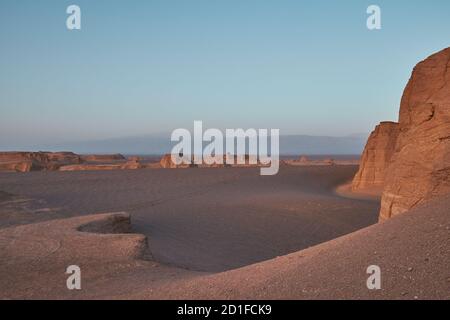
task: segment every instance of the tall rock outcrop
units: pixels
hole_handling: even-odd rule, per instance
[[[399,127],[398,123],[392,122],[381,122],[374,130],[369,137],[365,148],[361,158],[361,162],[359,170],[355,176],[352,183],[352,191],[361,193],[381,195],[384,186],[386,171],[394,152],[398,134],[399,132]]]
[[[434,197],[450,192],[450,47],[419,63],[415,68],[404,92],[401,103],[399,121],[399,132],[394,153],[387,171],[385,185],[382,197],[380,220],[384,220],[406,211],[415,206]]]

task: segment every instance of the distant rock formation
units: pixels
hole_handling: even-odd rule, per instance
[[[82,158],[79,155],[72,152],[47,152],[45,154],[48,160],[48,161],[45,165],[45,169],[48,170],[56,170],[60,168],[61,166],[71,164],[79,164],[83,162]]]
[[[100,154],[102,155],[97,154],[94,154],[90,155],[83,155],[81,156],[83,160],[83,161],[90,162],[105,162],[122,160],[126,160],[126,158],[121,154]]]
[[[66,165],[59,168],[58,171],[90,171],[119,170],[123,167],[119,164],[78,164],[76,165]]]
[[[172,168],[170,169],[179,168],[199,167],[204,168],[216,168],[228,166],[225,164],[226,158],[225,154],[223,157],[223,164],[217,163],[212,163],[214,162],[212,157],[207,159],[208,158],[203,158],[203,163],[199,165],[193,164],[194,161],[192,157],[191,162],[191,164],[189,164],[183,163],[178,165],[173,162],[171,154],[166,154],[161,158],[160,162],[160,166],[163,168]],[[210,163],[212,164],[207,164]]]
[[[301,156],[299,160],[300,163],[309,163],[310,160],[309,160],[307,156]]]
[[[419,63],[415,68],[404,92],[401,103],[399,121],[400,132],[397,140],[394,154],[387,170],[385,186],[382,197],[380,220],[384,220],[406,211],[415,206],[437,196],[450,192],[450,47]]]
[[[130,157],[127,161],[127,162],[121,165],[121,169],[132,170],[140,169],[144,168],[144,167],[139,157]]]
[[[352,191],[355,192],[381,195],[384,186],[386,171],[394,152],[396,142],[399,131],[398,123],[392,122],[381,122],[375,129],[368,138],[368,141],[361,158],[360,167],[352,182]]]
[[[112,163],[96,164],[88,163],[73,165],[68,165],[60,167],[58,171],[89,171],[120,170],[134,170],[146,168],[151,166],[142,164],[140,158],[136,157],[130,157],[126,162],[122,162],[118,161]]]
[[[0,171],[8,171],[25,172],[41,170],[56,170],[65,165],[82,163],[82,160],[80,156],[71,152],[54,152],[56,153],[48,152],[0,152]]]
[[[122,154],[104,155],[85,155],[81,156],[72,152],[0,152],[0,171],[24,172],[35,171],[76,171],[99,170],[114,170],[129,169],[131,170],[152,167],[152,164],[143,165],[138,157],[132,157],[127,160]]]
[[[187,168],[191,166],[188,164],[180,164],[178,165],[172,161],[172,157],[171,154],[166,154],[161,158],[160,163],[161,168],[167,168],[171,169],[178,168]]]
[[[206,168],[212,168],[235,167],[258,167],[267,166],[258,161],[258,157],[252,155],[234,156],[233,160],[233,164],[228,164],[226,163],[228,155],[222,155],[218,156],[223,158],[223,163],[215,163],[213,156],[204,157],[201,164],[193,164],[194,160],[191,158],[191,164],[187,164],[185,163],[177,165],[172,161],[171,154],[166,154],[161,158],[160,163],[160,168],[187,168],[191,167]],[[238,163],[239,159],[242,163]]]
[[[283,160],[282,164],[290,166],[328,166],[343,165],[341,166],[348,165],[357,165],[359,164],[359,160],[355,159],[342,159],[338,160],[330,158],[329,158],[314,160],[309,159],[307,156],[302,156],[298,159],[292,160]]]
[[[21,162],[0,162],[0,173],[1,171],[12,172],[28,172],[32,170],[33,166],[33,162],[31,161],[25,161]]]

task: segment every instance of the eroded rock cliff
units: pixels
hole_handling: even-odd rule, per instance
[[[450,53],[450,47],[419,63],[415,68],[404,92],[401,103],[399,121],[399,134],[396,142],[395,151],[386,172],[386,179],[382,197],[380,220],[384,220],[406,211],[415,206],[437,196],[450,192]]]
[[[83,163],[80,156],[71,152],[0,152],[0,170],[5,171],[10,171],[25,172],[37,170],[56,170],[60,167],[66,165]]]
[[[395,146],[399,130],[398,123],[392,122],[382,122],[374,130],[369,137],[361,158],[361,164],[359,170],[355,176],[352,183],[352,191],[364,193],[381,195],[384,186],[386,171],[395,150]]]

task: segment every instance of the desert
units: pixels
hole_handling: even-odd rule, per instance
[[[27,287],[27,279],[33,278],[33,288],[38,290],[29,297],[63,298],[62,292],[67,290],[64,283],[57,280],[65,277],[64,272],[51,281],[52,275],[67,262],[77,260],[83,271],[84,284],[92,281],[88,279],[92,267],[93,278],[102,275],[108,278],[118,271],[105,269],[105,265],[116,261],[126,273],[137,267],[152,278],[179,279],[186,280],[191,277],[218,274],[297,251],[376,223],[379,207],[378,202],[341,198],[334,193],[335,187],[351,178],[355,171],[355,166],[331,167],[310,167],[300,168],[285,166],[277,176],[269,177],[259,176],[257,168],[190,168],[182,170],[150,169],[139,170],[54,172],[32,172],[18,177],[16,173],[0,173],[0,190],[8,189],[8,198],[2,201],[2,248],[2,261],[8,261],[1,272],[12,276],[2,279],[3,297],[12,298],[23,296],[19,279],[28,274],[24,279],[23,288]],[[56,287],[44,296],[35,282],[38,278],[55,283]],[[14,235],[30,235],[30,244],[24,237],[18,242],[10,237]],[[15,245],[21,246],[19,258],[13,255]],[[71,294],[82,298],[89,290]],[[95,222],[103,219],[111,221],[102,223],[95,227]],[[49,231],[44,235],[40,234],[41,227]],[[120,263],[131,264],[131,269],[125,268]],[[96,236],[104,239],[96,245]],[[125,213],[97,214],[118,211]],[[124,233],[126,221],[129,233]],[[120,234],[108,234],[114,230]],[[115,239],[110,245],[108,238]],[[41,253],[45,260],[38,259]]]
[[[284,311],[302,318],[306,313],[301,300],[375,300],[365,311],[392,314],[379,303],[384,300],[450,300],[450,49],[448,39],[450,1],[418,1],[404,14],[405,5],[391,0],[371,5],[349,1],[199,1],[163,1],[109,2],[107,7],[87,0],[70,6],[45,2],[1,0],[0,19],[7,28],[1,28],[0,87],[0,300],[145,300],[145,316],[182,319],[245,316],[256,318],[276,318]],[[336,315],[341,303],[326,308],[311,304],[313,318],[326,309]],[[135,308],[114,303],[116,308],[129,315]],[[347,303],[345,313],[364,316]]]
[[[330,299],[337,296],[347,299],[448,299],[449,274],[448,239],[449,230],[448,197],[435,200],[400,217],[378,224],[379,202],[371,200],[357,200],[340,197],[334,193],[334,188],[353,176],[357,167],[281,167],[279,175],[267,180],[256,174],[256,169],[240,168],[167,170],[161,169],[89,172],[35,172],[17,177],[15,173],[2,173],[0,188],[10,190],[8,194],[2,192],[1,257],[1,273],[10,275],[1,279],[2,298],[53,299]],[[369,291],[365,286],[367,265],[377,264],[391,271],[383,280],[383,290]],[[76,262],[82,269],[82,290],[67,291],[65,268]],[[62,175],[71,175],[70,181]],[[45,182],[45,190],[39,186]]]
[[[148,167],[141,166],[139,157],[105,156],[80,156],[73,153],[1,153],[3,162],[30,161],[39,169],[22,174],[15,172],[0,172],[0,247],[1,272],[0,297],[6,299],[130,299],[331,299],[335,297],[346,299],[450,299],[449,248],[450,222],[446,155],[450,149],[448,144],[449,82],[445,81],[450,58],[450,49],[446,49],[421,62],[414,70],[402,101],[399,124],[383,121],[371,134],[358,166],[354,160],[310,160],[305,156],[284,162],[276,176],[260,176],[257,167],[186,167],[182,170],[171,164],[170,154]],[[390,272],[383,277],[383,289],[372,291],[365,287],[366,267],[376,265]],[[83,290],[69,291],[65,285],[65,267],[75,263],[83,270]],[[435,83],[423,80],[426,72],[437,73]],[[411,148],[409,161],[403,159],[410,143],[424,148]],[[416,168],[418,158],[433,166]],[[415,181],[413,196],[409,190],[411,181]],[[338,192],[342,186],[349,186],[346,193]]]

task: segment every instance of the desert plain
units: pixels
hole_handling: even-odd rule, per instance
[[[2,192],[1,207],[2,215],[0,226],[4,229],[67,218],[94,215],[99,213],[126,212],[131,215],[131,231],[147,236],[147,260],[163,265],[179,269],[178,271],[216,273],[238,268],[301,250],[376,223],[380,204],[372,200],[352,200],[335,194],[335,187],[349,180],[356,171],[356,166],[344,166],[338,167],[324,166],[298,167],[284,166],[279,175],[271,177],[259,176],[257,168],[229,168],[168,170],[160,169],[107,171],[4,173],[0,174],[0,189],[8,191]],[[9,279],[14,279],[14,289],[18,290],[17,280],[26,276],[13,273]],[[33,273],[42,271],[39,266]]]
[[[336,193],[336,189],[354,176],[358,166],[345,165],[341,166],[282,166],[277,176],[259,176],[257,168],[191,168],[176,170],[159,169],[98,171],[0,173],[1,201],[0,250],[1,297],[8,299],[26,298],[37,299],[112,299],[283,298],[322,299],[343,298],[449,298],[438,287],[449,288],[447,242],[443,241],[449,232],[447,221],[437,218],[418,224],[410,220],[422,219],[424,212],[404,216],[405,224],[395,219],[386,223],[390,233],[385,234],[378,225],[379,200],[371,198],[349,198]],[[390,271],[383,283],[390,286],[378,291],[371,291],[366,288],[367,266],[377,263]],[[82,290],[67,290],[65,267],[78,264],[82,271]],[[429,273],[426,267],[431,264],[441,266],[443,274]],[[434,240],[417,247],[418,239],[428,235]],[[424,281],[436,282],[433,291],[424,291]]]
[[[358,166],[353,159],[310,161],[306,157],[283,162],[276,176],[260,176],[258,167],[176,168],[165,155],[159,164],[143,163],[137,158],[119,159],[120,163],[97,164],[96,157],[84,157],[71,153],[1,153],[2,161],[0,178],[0,298],[9,299],[450,299],[450,72],[450,47],[421,61],[414,69],[402,97],[398,122],[386,121],[380,123],[370,135]],[[72,265],[80,266],[82,287],[78,290],[68,290],[66,268]],[[368,270],[374,265],[381,271],[381,285],[375,289],[368,286]]]

